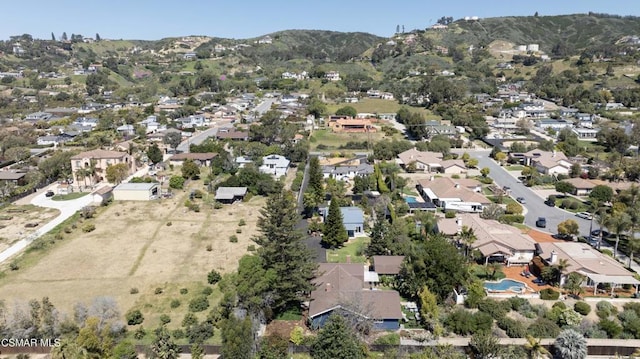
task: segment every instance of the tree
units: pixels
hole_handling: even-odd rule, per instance
[[[337,116],[346,116],[354,118],[357,116],[357,110],[351,106],[345,106],[338,109],[335,114]]]
[[[564,287],[567,290],[576,297],[583,293],[583,289],[582,285],[584,281],[584,277],[576,272],[571,272],[567,277]]]
[[[589,195],[589,199],[594,199],[601,203],[606,203],[611,201],[613,197],[613,190],[611,187],[604,185],[596,185],[592,190]]]
[[[314,208],[318,206],[324,199],[325,195],[323,184],[323,178],[322,169],[320,165],[319,160],[317,156],[312,156],[309,161],[309,179],[307,193],[309,193],[309,197],[310,205]]]
[[[574,185],[568,182],[562,181],[556,182],[555,189],[555,190],[565,195],[568,193],[573,193],[576,189]]]
[[[181,169],[182,177],[186,179],[194,179],[194,180],[198,178],[200,174],[200,168],[193,160],[189,159],[188,159],[184,161]]]
[[[640,237],[636,237],[635,232],[631,232],[628,241],[627,245],[629,253],[629,260],[628,267],[631,267],[633,260],[634,255],[639,249],[640,251]]]
[[[123,340],[114,347],[112,357],[110,358],[117,359],[137,359],[138,357],[135,347],[131,341],[127,340]]]
[[[545,358],[550,354],[548,350],[542,345],[539,339],[537,341],[532,335],[527,335],[526,339],[527,341],[524,346],[526,351],[529,359],[538,359],[541,357]]]
[[[275,334],[276,335],[270,335],[262,338],[261,343],[260,341],[259,351],[257,355],[257,359],[279,359],[288,357],[288,353],[289,345],[287,339],[279,335]]]
[[[155,330],[155,338],[151,344],[150,348],[151,352],[151,358],[164,359],[175,359],[179,358],[180,354],[180,348],[171,338],[170,334],[168,330],[164,325],[159,328]]]
[[[67,41],[68,39],[66,32],[63,32],[62,37],[61,35],[61,40],[63,41]]]
[[[573,163],[571,167],[569,172],[569,176],[572,178],[574,178],[578,177],[583,173],[581,165],[578,163]]]
[[[163,155],[157,144],[153,143],[148,149],[146,154],[149,160],[152,164],[156,164],[162,162],[163,160]]]
[[[501,165],[502,165],[507,158],[507,156],[505,153],[501,152],[497,152],[494,157],[497,162]]]
[[[27,159],[31,156],[29,149],[26,147],[11,147],[13,148],[8,148],[4,153],[4,157],[8,160],[14,161],[17,162],[23,161]]]
[[[570,265],[568,261],[568,259],[563,258],[559,259],[557,263],[552,266],[555,270],[557,274],[557,283],[560,283],[562,275],[564,274],[566,270]]]
[[[555,356],[560,359],[585,359],[587,356],[587,343],[585,337],[578,332],[572,329],[568,329],[561,332],[554,342]]]
[[[309,102],[307,106],[307,112],[311,115],[312,115],[317,119],[321,118],[325,113],[326,113],[327,109],[326,105],[319,99],[318,98],[314,98],[309,101]]]
[[[54,41],[55,43],[56,39],[56,38],[53,32],[51,32],[51,41]]]
[[[334,200],[331,200],[323,231],[322,244],[330,248],[334,248],[341,247],[344,243],[348,241],[348,235],[344,225],[342,215],[338,201]]]
[[[128,176],[129,172],[129,167],[127,163],[117,163],[119,164],[110,165],[105,169],[106,174],[106,178],[109,182],[114,184],[118,184],[124,180]]]
[[[166,133],[163,139],[163,142],[171,147],[175,152],[175,150],[179,145],[182,139],[182,136],[180,132],[176,132],[173,131]]]
[[[322,329],[320,330],[316,339],[311,346],[310,351],[311,358],[316,359],[364,359],[366,356],[362,344],[357,340],[355,335],[346,324],[345,320],[339,314],[332,314],[329,318]]]
[[[100,33],[96,33],[95,38],[96,41],[101,41],[101,38],[99,34]]]
[[[204,349],[201,343],[194,343],[190,346],[191,358],[192,359],[203,359],[204,357]]]
[[[559,234],[568,235],[574,236],[579,234],[579,225],[575,220],[571,219],[568,219],[558,224],[557,229],[557,230]]]
[[[425,285],[419,293],[420,305],[420,314],[424,321],[438,321],[439,315],[439,309],[437,301],[437,298]]]
[[[184,177],[180,176],[172,176],[169,181],[169,187],[173,189],[182,189],[184,185],[185,180]]]
[[[476,168],[478,164],[478,159],[474,158],[472,158],[468,160],[467,159],[466,166],[469,168]]]
[[[484,330],[474,334],[471,338],[469,344],[470,347],[475,354],[475,358],[480,359],[484,359],[495,358],[499,357],[500,350],[500,346],[497,338],[492,335],[489,331]]]
[[[480,171],[480,172],[482,176],[482,177],[486,178],[489,174],[490,173],[490,169],[487,167],[483,167]]]
[[[222,347],[221,351],[222,357],[226,358],[249,359],[253,357],[253,336],[251,320],[247,317],[241,320],[232,315],[227,319],[223,321],[221,330],[222,342]]]
[[[314,288],[310,281],[314,276],[314,272],[317,266],[312,259],[311,253],[304,242],[304,236],[297,230],[296,226],[299,220],[293,196],[289,191],[283,190],[270,196],[266,206],[260,210],[260,216],[258,220],[258,227],[261,234],[251,239],[260,246],[257,254],[262,258],[264,270],[273,270],[279,280],[272,287],[274,295],[272,307],[276,314],[292,307],[298,308],[304,296]]]
[[[246,309],[249,313],[254,314],[258,313],[269,308],[270,301],[273,296],[272,290],[277,279],[274,269],[264,269],[262,258],[254,255],[245,255],[240,259],[235,284],[238,303],[239,307]]]
[[[620,213],[615,211],[614,212],[610,219],[609,224],[607,227],[614,233],[616,237],[616,241],[614,249],[614,258],[617,258],[618,254],[618,247],[620,238],[620,234],[630,228],[631,222],[631,217],[625,212]]]

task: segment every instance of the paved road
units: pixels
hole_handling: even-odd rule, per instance
[[[210,137],[214,137],[217,133],[220,128],[231,128],[232,126],[228,120],[224,122],[219,124],[202,132],[196,134],[184,141],[177,147],[177,151],[182,152],[189,152],[189,147],[192,143],[197,145],[200,144]]]
[[[316,237],[308,235],[308,224],[307,219],[302,216],[304,210],[303,205],[303,195],[308,185],[309,160],[306,161],[303,182],[302,182],[297,203],[298,207],[298,212],[301,216],[301,217],[295,228],[301,231],[306,238],[305,243],[307,247],[313,254],[317,263],[326,263],[326,249],[321,245],[320,241],[321,241],[320,237]]]
[[[32,204],[40,207],[53,208],[60,210],[60,215],[40,227],[32,235],[17,242],[7,249],[0,253],[0,263],[5,261],[24,250],[28,245],[36,239],[45,234],[72,216],[79,210],[93,202],[93,195],[87,195],[74,200],[64,201],[54,201],[50,198],[45,196],[46,191],[41,191],[43,192],[34,197],[31,202]]]
[[[272,105],[276,102],[276,99],[272,98],[266,98],[252,111],[258,112],[260,116],[269,110],[270,110]]]

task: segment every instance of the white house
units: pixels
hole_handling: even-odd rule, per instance
[[[326,73],[325,74],[324,78],[330,81],[339,81],[341,80],[339,72],[335,71],[330,71]]]
[[[290,163],[290,161],[283,156],[279,155],[271,155],[263,157],[262,161],[262,165],[259,167],[259,171],[262,173],[270,174],[276,177],[280,177],[285,175]]]

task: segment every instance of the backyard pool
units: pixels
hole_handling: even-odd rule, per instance
[[[410,196],[406,196],[404,197],[406,202],[409,203],[414,203],[418,202],[416,198],[417,197]]]
[[[492,292],[502,292],[509,291],[522,293],[526,289],[526,285],[524,283],[510,279],[504,279],[498,282],[484,282],[484,286],[487,291]]]

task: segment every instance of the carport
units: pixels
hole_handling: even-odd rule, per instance
[[[635,286],[636,293],[638,293],[640,282],[632,276],[614,276],[597,274],[589,273],[583,273],[577,272],[585,276],[594,284],[594,295],[598,294],[597,293],[597,288],[599,284],[603,283],[607,283],[611,284],[611,294],[613,297],[615,287],[627,284]]]

